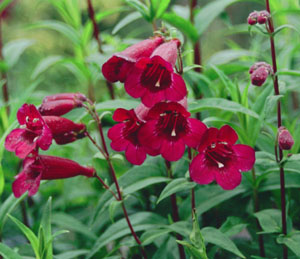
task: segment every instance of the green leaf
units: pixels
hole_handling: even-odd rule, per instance
[[[205,241],[206,242],[216,245],[221,248],[230,252],[242,258],[246,258],[240,251],[229,237],[228,237],[219,230],[215,228],[211,227],[206,227],[201,230],[201,231]]]
[[[124,1],[133,7],[138,11],[139,11],[146,21],[150,22],[152,21],[150,16],[150,12],[147,6],[138,0],[126,0]]]
[[[216,1],[211,1],[201,9],[200,10],[195,16],[195,26],[199,37],[204,33],[213,20],[223,12],[226,7],[238,1],[239,0],[214,0]]]
[[[296,70],[293,70],[284,69],[277,71],[277,75],[286,75],[300,77],[300,71]]]
[[[265,104],[263,114],[263,119],[269,118],[271,114],[272,110],[273,112],[277,106],[278,100],[279,100],[284,97],[282,96],[284,95],[271,95],[273,96],[268,96],[265,102]]]
[[[41,21],[28,26],[28,29],[49,29],[54,30],[62,34],[68,38],[72,43],[78,46],[80,46],[80,38],[78,33],[74,28],[69,25],[65,23],[53,20],[44,20],[46,21]]]
[[[277,243],[281,244],[285,244],[289,249],[291,249],[294,254],[298,257],[300,257],[300,245],[299,247],[300,241],[300,232],[297,231],[296,233],[292,233],[291,235],[286,236],[280,235],[277,239]]]
[[[44,237],[44,251],[42,251],[42,254],[46,256],[42,258],[48,259],[52,259],[53,258],[52,243],[48,241],[51,241],[52,239],[51,226],[51,205],[52,199],[50,196],[45,206],[42,218],[40,227],[43,229]],[[37,237],[40,239],[40,236]]]
[[[19,220],[8,214],[8,217],[14,222],[27,238],[29,241],[32,247],[34,252],[37,259],[40,259],[39,248],[39,243],[38,239],[34,233],[33,233],[31,229],[26,226],[21,222]]]
[[[44,59],[41,60],[37,65],[33,71],[31,77],[32,80],[36,79],[37,77],[46,71],[52,66],[62,61],[63,59],[63,57],[61,56],[49,56]]]
[[[151,0],[151,6],[154,11],[154,17],[158,19],[159,18],[161,17],[164,12],[165,12],[169,5],[171,1],[172,0]]]
[[[138,12],[133,12],[131,13],[123,18],[123,19],[120,20],[113,29],[112,32],[112,34],[116,34],[118,32],[126,26],[133,22],[142,17],[140,13]]]
[[[186,178],[180,178],[172,180],[171,180],[166,186],[161,193],[158,200],[157,199],[157,204],[164,199],[168,197],[177,192],[183,191],[185,190],[189,190],[196,186],[196,184],[197,183],[188,181]]]
[[[221,233],[222,232],[229,237],[230,237],[239,233],[248,226],[246,225],[248,224],[243,223],[242,219],[232,216],[228,216],[226,220],[222,225],[220,229]]]
[[[120,201],[114,200],[110,203],[109,208],[109,212],[110,218],[112,222],[113,224],[114,222],[114,216],[116,208],[120,205],[121,205],[122,202]]]
[[[115,99],[117,100],[112,100],[106,101],[96,104],[96,108],[97,112],[109,111],[113,111],[117,109],[118,108],[131,109],[135,108],[140,104],[138,101],[134,100],[127,100]]]
[[[82,250],[76,250],[70,251],[56,255],[55,254],[54,259],[67,259],[78,258],[82,255],[88,254],[89,250],[80,249]]]
[[[297,32],[299,35],[300,33],[300,32],[295,26],[288,24],[284,24],[286,25],[282,25],[276,28],[273,34],[273,36],[277,35],[277,33],[278,33],[284,29],[288,28],[293,30]]]
[[[94,240],[97,238],[95,234],[88,227],[72,216],[68,214],[62,213],[54,213],[52,217],[52,223],[72,231],[82,234],[87,237],[93,240]]]
[[[155,241],[158,238],[169,233],[172,230],[168,229],[150,229],[146,231],[145,231],[141,237],[141,241],[144,246],[148,245]]]
[[[0,255],[2,255],[4,259],[22,259],[22,256],[20,255],[12,249],[4,244],[2,243],[0,243]]]
[[[201,251],[199,249],[187,242],[186,241],[176,240],[176,242],[187,248],[191,255],[192,255],[192,259],[207,259],[207,257],[203,257],[203,255]]]
[[[7,65],[8,65],[9,68],[13,67],[18,61],[23,52],[29,47],[35,43],[35,41],[34,40],[26,39],[22,39],[18,40],[12,41],[6,44],[3,49],[3,55]]]
[[[282,229],[281,220],[281,211],[276,209],[265,209],[267,210],[263,210],[256,213],[254,215],[258,220],[263,230],[263,233],[280,233]]]
[[[87,258],[91,258],[97,251],[112,241],[120,238],[131,233],[125,218],[123,218],[107,228],[105,232],[101,235],[99,237],[96,241],[90,252],[87,256]],[[158,225],[165,223],[165,218],[161,217],[161,216],[151,212],[140,212],[130,215],[130,220],[135,232],[148,230],[149,229],[157,228]]]
[[[193,25],[192,23],[187,20],[186,20],[180,16],[179,16],[173,12],[168,12],[170,13],[164,13],[161,18],[165,21],[177,28],[182,32],[191,40],[195,43],[198,39],[197,30]]]
[[[238,112],[251,116],[257,119],[259,118],[259,115],[255,112],[251,110],[246,108],[240,104],[235,102],[231,101],[221,98],[206,98],[204,99],[198,100],[190,103],[189,107],[189,111],[192,113],[200,112],[201,111],[211,109],[218,109],[235,113]]]

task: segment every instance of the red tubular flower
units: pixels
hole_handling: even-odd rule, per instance
[[[18,157],[24,158],[33,151],[39,147],[43,150],[47,150],[50,146],[52,142],[52,136],[51,131],[34,105],[30,104],[25,104],[17,111],[17,117],[18,121],[21,125],[19,129],[14,129],[6,138],[5,143],[5,147],[8,151],[15,152]]]
[[[185,84],[181,76],[173,72],[173,68],[175,65],[177,57],[177,50],[180,43],[177,39],[174,39],[161,45],[155,49],[150,58],[142,58],[136,63],[134,68],[132,69],[125,82],[125,89],[129,95],[135,98],[141,98],[142,103],[151,108],[156,103],[164,100],[179,101],[186,96],[187,92]]]
[[[278,130],[278,141],[277,139],[280,148],[283,150],[290,150],[294,144],[294,140],[292,136],[288,130],[283,126],[281,126]]]
[[[233,189],[239,185],[241,181],[241,171],[247,171],[252,169],[255,161],[255,150],[249,146],[235,143],[238,139],[236,132],[229,126],[225,125],[219,130],[216,128],[209,128],[204,135],[198,148],[199,154],[193,159],[189,169],[192,180],[200,184],[209,184],[214,180],[225,190],[229,190]]]
[[[258,12],[256,11],[252,12],[251,12],[248,17],[247,20],[248,24],[251,25],[255,25],[257,22],[258,16]]]
[[[85,136],[84,133],[86,129],[86,128],[85,124],[79,123],[75,123],[72,121],[68,119],[62,117],[54,116],[43,116],[43,118],[46,123],[50,129],[53,137],[57,144],[66,144],[72,142]]]
[[[129,110],[118,108],[114,113],[113,118],[116,122],[122,122],[113,126],[108,132],[108,137],[112,140],[111,144],[111,148],[116,151],[124,151],[125,149],[125,154],[126,158],[129,162],[133,164],[138,165],[142,164],[146,158],[146,152],[144,147],[139,144],[138,137],[138,133],[141,127],[144,123],[137,116],[133,109]]]
[[[27,157],[23,162],[23,168],[22,172],[17,175],[15,180],[12,185],[12,189],[14,194],[17,198],[27,191],[29,196],[34,195],[38,190],[40,184],[40,180],[52,180],[57,179],[68,178],[73,177],[79,175],[83,175],[87,177],[93,177],[95,174],[95,169],[90,167],[84,167],[73,161],[68,159],[58,157],[41,155],[39,156],[31,157]]]
[[[190,114],[181,104],[174,102],[160,102],[150,109],[147,116],[147,121],[141,128],[139,132],[138,138],[141,144],[147,148],[148,154],[153,155],[161,154],[167,161],[175,161],[180,159],[184,153],[186,145],[190,147],[196,148],[206,130],[205,124],[193,118],[189,118]]]
[[[43,115],[50,115],[60,116],[65,114],[75,108],[82,107],[83,102],[87,100],[87,99],[83,94],[77,93],[64,93],[62,94],[57,94],[45,97],[42,104],[39,108],[39,112]]]
[[[113,82],[119,81],[124,82],[129,72],[134,65],[137,60],[143,57],[149,57],[157,46],[163,43],[163,38],[159,37],[154,38],[145,40],[133,45],[129,47],[123,51],[118,53],[115,53],[107,62],[103,64],[102,68],[102,72],[104,76],[108,81]]]

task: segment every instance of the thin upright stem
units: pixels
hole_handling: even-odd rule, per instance
[[[180,221],[180,220],[177,203],[176,198],[176,194],[172,194],[171,196],[172,214],[173,221],[176,222]],[[167,172],[168,177],[171,179],[173,178],[172,173],[171,164],[169,161],[165,160],[165,161]],[[176,244],[178,245],[179,255],[180,255],[180,259],[184,259],[186,258],[184,250],[184,247],[180,244]],[[179,240],[183,240],[183,237],[179,234],[177,232],[176,237]]]
[[[252,168],[253,187],[253,193],[254,207],[254,211],[257,212],[259,211],[259,202],[257,189],[256,184],[256,175],[255,170],[256,169]],[[265,257],[265,253],[264,242],[263,235],[258,235],[258,239],[259,245],[260,255],[261,257]],[[256,219],[257,230],[262,231],[262,229],[259,223],[258,219]]]
[[[109,166],[111,174],[112,179],[115,184],[117,192],[117,196],[115,197],[117,200],[122,202],[122,207],[125,218],[132,235],[134,238],[136,242],[140,247],[142,255],[145,259],[147,259],[147,256],[145,251],[140,240],[134,230],[128,215],[125,205],[120,187],[118,181],[114,168],[111,162],[110,154],[109,154],[105,140],[103,131],[101,121],[94,107],[91,110],[89,107],[85,106],[84,107],[88,109],[88,111],[97,123],[98,129],[100,135],[101,141],[105,156],[105,158]],[[99,145],[95,146],[99,149]],[[91,104],[92,103],[89,99],[89,103]]]
[[[278,80],[277,71],[277,67],[276,54],[274,38],[274,28],[272,16],[268,21],[269,32],[270,38],[271,53],[272,59],[273,71],[274,75],[273,79],[274,89],[275,95],[280,95]],[[282,230],[284,235],[287,235],[286,212],[285,187],[285,180],[284,169],[280,164],[280,179],[281,201],[281,208],[282,226]],[[277,102],[277,124],[278,128],[282,125],[281,116],[281,103],[279,99]],[[287,247],[283,244],[283,259],[287,259],[288,257],[288,251]],[[279,162],[279,164],[282,160],[283,156],[283,152],[281,148],[279,146],[279,157],[275,157]],[[269,0],[266,0],[266,10],[271,14]]]
[[[95,176],[100,182],[106,190],[110,191],[115,199],[118,201],[119,201],[119,199],[116,195],[110,188],[102,179],[101,177],[100,177],[96,174]]]

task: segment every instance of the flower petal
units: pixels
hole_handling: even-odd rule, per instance
[[[206,125],[200,121],[196,119],[192,118],[188,118],[190,119],[187,119],[190,127],[190,131],[183,139],[186,145],[187,145],[190,147],[196,148],[200,143],[203,136],[207,129]]]
[[[235,145],[233,145],[232,148],[235,153],[236,157],[237,160],[235,164],[236,168],[237,168],[242,171],[247,171],[251,170],[255,162],[255,152],[253,148],[247,145],[239,144]]]
[[[168,100],[175,101],[179,101],[183,99],[187,94],[187,91],[185,83],[181,76],[177,74],[173,73],[172,74],[172,83],[170,87],[166,89],[165,94],[166,92],[166,99]]]
[[[212,182],[215,178],[215,172],[217,168],[209,164],[205,157],[205,153],[200,153],[191,162],[189,170],[191,179],[197,183],[200,184],[208,184]]]
[[[52,143],[52,135],[51,131],[47,125],[45,124],[43,127],[42,133],[38,140],[37,141],[38,146],[43,150],[48,150]]]
[[[157,103],[161,101],[165,100],[165,91],[160,91],[153,93],[147,90],[146,90],[144,94],[141,99],[142,103],[147,107],[152,107]]]
[[[135,165],[141,165],[144,161],[146,158],[146,153],[144,149],[140,146],[136,146],[131,143],[127,146],[127,148],[125,154],[127,160],[131,163]]]
[[[116,151],[124,151],[127,147],[130,142],[126,139],[124,137],[122,132],[125,125],[124,123],[120,123],[118,124],[113,126],[113,127],[109,129],[108,134],[108,139],[109,137],[112,141],[111,144],[111,148]]]
[[[14,152],[17,147],[22,139],[22,134],[24,134],[25,130],[26,129],[14,129],[8,134],[5,140],[5,148],[9,151]]]
[[[28,174],[23,171],[16,176],[16,180],[13,182],[12,187],[13,192],[16,198],[18,198],[24,193],[28,190],[28,195],[31,196],[35,194],[38,190],[40,183],[41,174],[40,173],[37,177],[33,177],[33,174]]]
[[[125,89],[128,94],[134,98],[138,98],[142,96],[145,93],[146,89],[141,86],[140,82],[140,78],[143,71],[143,70],[136,68],[132,69],[130,74],[128,75],[124,85]]]
[[[227,163],[225,167],[221,168],[215,172],[215,177],[218,184],[225,190],[231,190],[237,187],[241,182],[242,177],[240,172],[234,165],[234,163]]]
[[[207,129],[202,138],[200,142],[200,144],[197,149],[199,152],[203,152],[210,144],[217,141],[217,138],[219,130],[217,128],[211,127]]]
[[[153,155],[153,154],[157,154],[157,150],[159,150],[161,146],[162,142],[162,138],[157,135],[156,132],[156,121],[154,120],[150,120],[152,121],[149,121],[140,128],[138,135],[139,143],[140,141],[141,145],[147,147],[147,153]]]
[[[238,136],[236,132],[235,132],[233,128],[228,125],[224,125],[224,126],[220,128],[218,135],[218,140],[221,141],[227,142],[229,144],[233,145],[238,140]]]
[[[162,144],[161,147],[160,151],[162,155],[162,157],[169,161],[176,161],[180,159],[183,155],[185,150],[185,146],[184,142],[180,139],[176,141],[169,140],[165,139]]]

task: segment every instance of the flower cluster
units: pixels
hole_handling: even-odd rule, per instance
[[[235,188],[241,181],[241,171],[247,171],[252,168],[255,160],[255,152],[251,147],[239,144],[235,146],[238,136],[230,126],[224,126],[219,130],[215,128],[209,128],[202,122],[191,117],[187,109],[187,91],[185,83],[181,75],[177,73],[176,63],[181,42],[177,39],[167,40],[161,37],[155,37],[143,41],[131,46],[122,52],[114,54],[102,67],[102,73],[107,80],[113,82],[119,81],[124,83],[125,90],[132,98],[141,98],[141,103],[137,108],[129,110],[120,108],[115,111],[112,118],[118,123],[108,130],[108,136],[111,141],[111,148],[116,151],[125,151],[125,155],[128,161],[136,165],[142,164],[148,155],[154,156],[161,155],[166,161],[178,161],[183,155],[187,147],[196,149],[199,153],[192,161],[190,167],[190,177],[199,184],[207,184],[215,180],[222,188],[227,190]]]
[[[255,11],[249,14],[247,21],[250,26],[254,25],[258,23],[261,24],[266,24],[270,17],[270,13],[267,11],[265,10],[261,10],[263,11]]]
[[[95,169],[80,166],[76,162],[63,158],[39,155],[39,149],[48,150],[54,138],[56,143],[60,145],[70,143],[85,136],[86,125],[80,123],[76,123],[66,118],[60,116],[65,114],[73,109],[77,107],[81,107],[86,98],[82,94],[74,93],[68,93],[64,94],[58,94],[46,97],[38,110],[33,104],[25,104],[17,111],[17,117],[20,127],[11,131],[5,140],[5,148],[9,151],[14,152],[19,158],[24,159],[23,164],[23,171],[16,176],[16,180],[13,184],[13,191],[16,197],[18,197],[28,190],[29,195],[33,195],[37,192],[39,185],[41,179],[54,179],[67,178],[78,175],[93,176]]]

